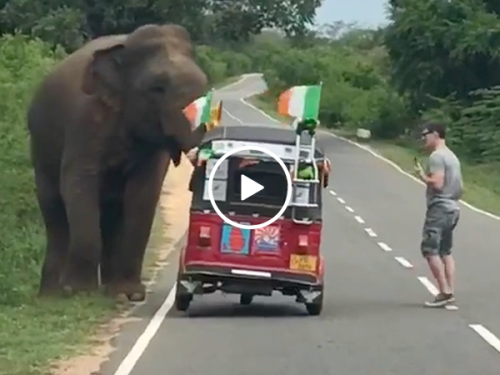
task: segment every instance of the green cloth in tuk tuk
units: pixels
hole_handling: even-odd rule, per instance
[[[297,123],[295,131],[297,135],[301,135],[304,131],[308,133],[311,137],[315,136],[317,125],[320,123],[314,119],[303,119]],[[299,167],[297,173],[297,177],[304,180],[313,180],[317,179],[313,165],[310,163],[299,163]]]

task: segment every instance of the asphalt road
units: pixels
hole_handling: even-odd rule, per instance
[[[145,319],[124,328],[115,343],[117,350],[101,370],[103,375],[256,375],[302,375],[306,373],[317,375],[451,375],[500,375],[500,344],[494,335],[500,336],[500,284],[499,221],[464,207],[457,232],[455,251],[458,267],[458,310],[428,309],[422,307],[423,301],[431,297],[432,285],[418,248],[424,211],[424,188],[367,151],[325,133],[319,139],[332,163],[331,190],[326,195],[324,205],[323,253],[326,260],[326,284],[325,307],[320,317],[308,317],[303,306],[285,297],[259,298],[249,307],[239,306],[237,298],[210,295],[194,301],[187,317],[172,310],[162,316],[172,305],[172,295],[163,303],[175,280],[175,258],[165,271],[156,291],[135,313]],[[224,99],[224,125],[236,126],[243,122],[268,123],[272,120],[239,98],[264,90],[265,85],[259,77],[252,76],[218,93],[218,97]],[[163,302],[162,310],[152,317]],[[149,323],[149,328],[139,337]]]

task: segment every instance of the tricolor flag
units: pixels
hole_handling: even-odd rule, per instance
[[[212,91],[209,91],[206,96],[201,97],[197,99],[187,106],[184,110],[185,115],[191,123],[194,129],[201,124],[210,122],[211,116],[211,111]]]
[[[278,100],[278,113],[285,116],[288,116],[300,119],[318,119],[321,93],[321,85],[313,85],[311,86],[294,86],[281,94]]]

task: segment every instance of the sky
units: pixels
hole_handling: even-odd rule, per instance
[[[363,27],[374,27],[387,22],[385,11],[386,0],[324,0],[322,7],[317,10],[316,20],[317,24],[332,23],[336,21],[342,21],[346,23],[356,22]]]

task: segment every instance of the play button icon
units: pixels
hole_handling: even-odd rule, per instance
[[[249,198],[264,189],[264,188],[265,187],[244,175],[241,175],[241,200],[243,201]]]
[[[218,215],[225,223],[238,228],[252,230],[262,228],[272,224],[283,216],[290,203],[292,196],[292,183],[291,176],[287,167],[283,161],[273,152],[261,146],[244,146],[242,147],[237,147],[223,154],[216,162],[209,175],[208,182],[208,196],[213,208]],[[260,200],[264,197],[279,195],[285,197],[276,206],[276,214],[266,221],[255,224],[251,224],[240,221],[236,221],[225,215],[218,206],[214,198],[214,179],[217,171],[228,158],[236,154],[250,155],[250,160],[260,159],[273,160],[281,171],[281,177],[279,181],[284,181],[284,187],[282,183],[276,184],[277,180],[271,180],[261,179],[256,175],[241,169],[241,166],[237,168],[234,175],[238,180],[231,182],[233,189],[235,199],[241,202],[245,201],[250,198]],[[228,189],[228,182],[224,182],[221,186]],[[260,181],[258,183],[253,179],[248,177],[245,173]],[[244,204],[254,205],[255,203],[248,201]],[[264,191],[260,198],[258,192]],[[275,171],[271,176],[276,176]]]

